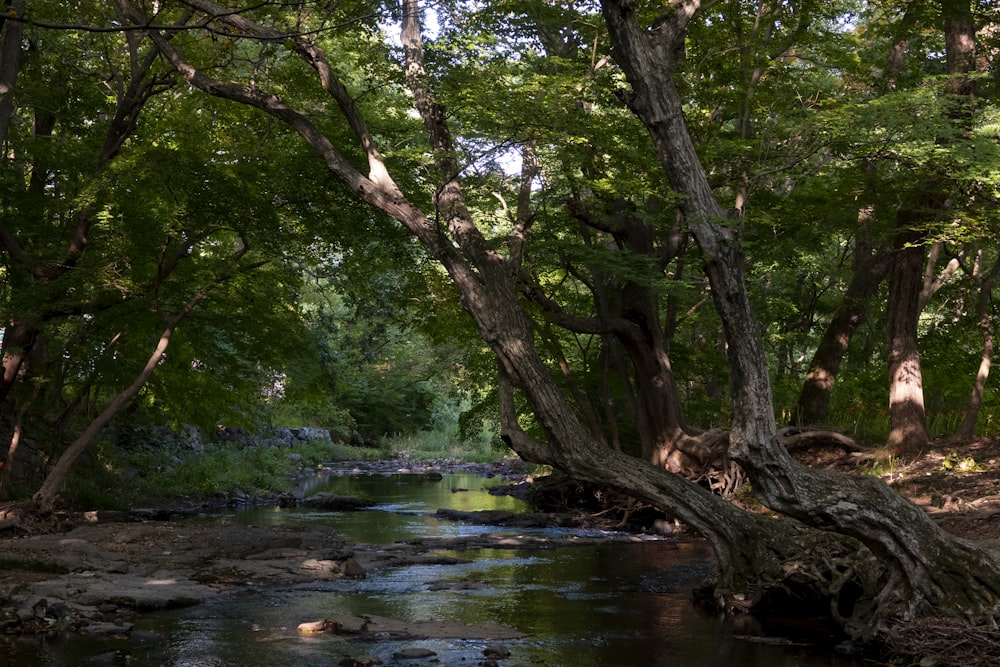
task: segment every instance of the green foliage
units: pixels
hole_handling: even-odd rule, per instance
[[[984,466],[977,463],[971,456],[962,457],[953,450],[943,460],[941,467],[942,471],[959,473],[978,472],[985,470]]]
[[[385,447],[395,456],[412,460],[429,460],[452,459],[471,462],[487,462],[496,461],[511,455],[509,451],[499,438],[497,424],[474,417],[482,412],[475,410],[462,412],[463,423],[467,424],[470,419],[479,421],[476,427],[461,431],[455,408],[452,414],[440,414],[433,428],[396,436],[385,439]]]
[[[183,443],[149,442],[121,451],[106,442],[86,464],[89,474],[73,476],[66,494],[77,507],[123,509],[139,504],[208,499],[238,490],[246,494],[266,496],[291,489],[295,478],[304,467],[312,468],[331,461],[373,458],[382,452],[336,444],[326,441],[316,440],[292,447],[267,445],[247,446],[235,443],[213,443],[198,451]]]

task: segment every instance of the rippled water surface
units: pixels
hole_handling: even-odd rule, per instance
[[[690,588],[705,576],[712,562],[708,547],[697,541],[643,540],[592,545],[518,551],[498,549],[441,553],[467,561],[457,565],[411,566],[369,573],[368,578],[277,589],[247,589],[195,607],[141,616],[132,639],[114,642],[74,640],[25,644],[16,665],[126,664],[132,666],[330,667],[347,658],[370,655],[389,665],[477,665],[483,662],[482,650],[489,644],[501,644],[512,652],[500,665],[630,666],[841,667],[860,665],[825,648],[761,641],[761,629],[748,619],[739,625],[704,614],[689,602]],[[351,541],[380,545],[421,537],[454,537],[482,532],[541,533],[564,537],[574,531],[541,529],[530,531],[460,524],[435,518],[436,508],[523,510],[519,500],[489,495],[481,487],[500,482],[466,474],[447,475],[437,483],[415,474],[344,474],[315,479],[309,493],[324,491],[370,498],[379,504],[361,512],[339,513],[269,507],[222,514],[200,520],[248,523],[324,523]],[[300,635],[296,625],[338,613],[383,616],[405,621],[456,621],[469,624],[500,623],[523,633],[523,639],[490,641],[420,640],[366,642],[332,635]],[[397,661],[392,654],[406,648],[427,648],[437,653],[436,659]]]

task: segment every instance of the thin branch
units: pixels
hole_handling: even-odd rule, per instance
[[[249,36],[244,33],[215,28],[212,24],[232,16],[237,16],[271,5],[290,6],[294,3],[277,3],[263,2],[255,5],[229,11],[221,10],[216,13],[207,13],[206,17],[195,23],[185,25],[169,24],[156,24],[149,21],[132,25],[98,26],[81,23],[67,23],[33,19],[25,12],[15,15],[4,15],[5,20],[47,30],[72,31],[98,34],[154,31],[165,33],[202,30],[219,37],[234,39]],[[308,30],[284,33],[267,36],[254,35],[255,38],[267,41],[283,41],[290,38],[306,37],[344,28],[379,16],[378,12],[370,12],[346,20],[342,22]],[[188,5],[194,7],[196,3],[184,2]]]

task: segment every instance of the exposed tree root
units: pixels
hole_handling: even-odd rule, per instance
[[[790,452],[801,448],[821,446],[831,448],[839,448],[849,453],[854,452],[865,452],[867,449],[845,434],[835,431],[794,427],[787,427],[779,430],[776,435],[779,442]]]
[[[4,535],[17,534],[34,534],[55,532],[59,530],[58,521],[53,515],[41,515],[31,503],[23,502],[7,502],[0,505],[0,534]]]
[[[745,480],[745,473],[728,458],[729,431],[724,429],[714,429],[685,435],[672,444],[672,450],[666,458],[668,469],[704,485],[720,495],[728,497],[735,493]],[[807,451],[830,450],[841,453],[824,467],[836,467],[848,460],[851,467],[858,465],[858,457],[867,456],[867,449],[845,434],[835,431],[794,427],[788,427],[777,431],[776,438],[790,453],[797,454]]]
[[[953,617],[926,617],[901,623],[892,628],[887,641],[887,647],[893,655],[911,658],[914,665],[934,665],[938,667],[994,667],[1000,663],[1000,629],[995,625],[975,625]]]

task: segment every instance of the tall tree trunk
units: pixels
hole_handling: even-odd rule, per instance
[[[873,252],[866,235],[859,234],[855,241],[854,264],[852,277],[841,303],[824,332],[811,361],[797,404],[797,408],[793,418],[796,425],[818,424],[823,422],[826,418],[836,378],[852,337],[867,316],[868,303],[887,273],[889,264],[883,252]]]
[[[591,271],[598,323],[611,331],[627,354],[632,373],[625,373],[624,382],[631,381],[635,388],[629,395],[632,414],[639,436],[641,458],[655,465],[668,467],[675,471],[700,471],[724,455],[718,439],[701,439],[688,431],[669,353],[675,315],[671,313],[661,322],[659,294],[647,284],[608,275],[600,266],[592,266]],[[644,216],[637,215],[631,202],[623,201],[585,203],[577,199],[569,205],[571,214],[580,221],[582,238],[588,247],[593,247],[592,228],[613,236],[617,249],[647,259],[660,270],[674,260],[679,260],[685,245],[685,236],[673,229],[665,242],[657,243],[655,230]],[[536,296],[537,301],[554,313],[561,311],[558,304]],[[581,318],[564,317],[560,320],[570,330]],[[591,328],[596,324],[582,318]]]
[[[980,248],[971,277],[977,286],[977,320],[983,339],[983,347],[979,366],[973,385],[967,408],[962,422],[951,439],[956,442],[966,442],[974,437],[983,400],[986,383],[990,373],[994,350],[994,319],[992,315],[992,300],[993,290],[1000,275],[1000,255],[995,259],[993,265],[985,272],[982,267],[983,252]]]
[[[927,431],[918,340],[919,299],[922,287],[925,253],[921,232],[904,231],[897,233],[894,244],[894,255],[890,273],[887,318],[890,429],[887,444],[892,450],[908,458],[917,456],[928,447],[930,439]]]
[[[955,97],[953,101],[952,118],[964,124],[970,124],[973,120],[974,105],[976,92],[976,79],[968,75],[976,70],[976,47],[977,39],[972,2],[968,0],[940,0],[946,55],[946,68],[949,78],[946,88],[947,92]]]
[[[890,388],[889,395],[890,430],[887,445],[905,456],[916,456],[929,446],[930,438],[927,431],[918,343],[918,325],[923,287],[922,271],[924,266],[926,237],[923,227],[937,213],[947,209],[946,198],[937,192],[941,188],[934,178],[928,178],[911,209],[903,208],[899,213],[898,229],[894,242],[893,266],[891,271],[888,310],[888,357]],[[949,115],[956,124],[966,126],[970,123],[975,90],[974,81],[967,75],[975,69],[975,32],[969,0],[941,0],[948,80],[945,87],[946,93],[952,97]]]

